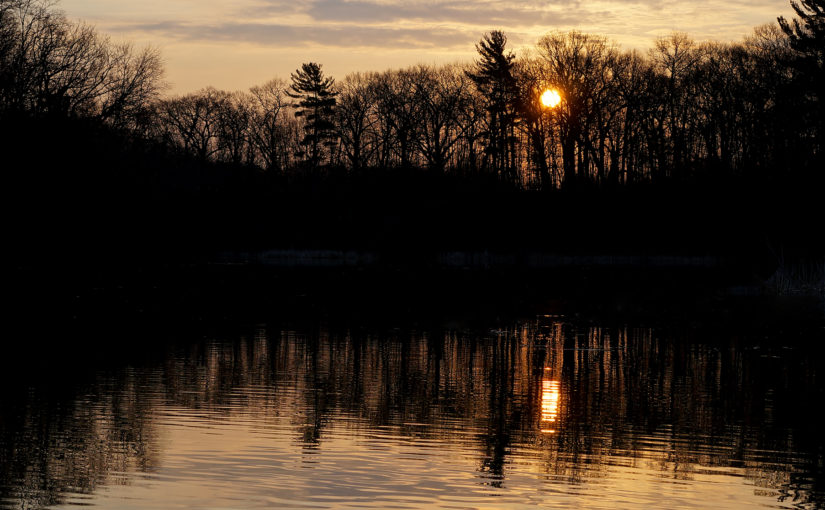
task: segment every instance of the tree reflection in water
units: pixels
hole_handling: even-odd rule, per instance
[[[273,428],[287,416],[294,441],[305,450],[322,449],[331,429],[345,423],[344,433],[365,439],[380,434],[461,445],[476,451],[478,484],[503,488],[513,462],[532,462],[548,481],[576,484],[618,475],[616,468],[655,470],[663,477],[691,482],[722,470],[740,469],[758,493],[781,502],[823,505],[822,438],[809,415],[813,396],[822,395],[821,363],[802,349],[758,350],[740,338],[695,341],[661,336],[650,329],[578,327],[557,318],[543,318],[490,332],[435,331],[396,331],[359,334],[320,329],[312,332],[259,330],[238,339],[201,341],[169,349],[161,362],[133,368],[109,367],[90,383],[65,382],[57,392],[35,382],[3,400],[0,427],[2,506],[37,508],[92,494],[103,485],[131,484],[136,474],[153,472],[164,461],[160,422],[178,410],[197,413],[199,420],[229,422],[242,419]]]

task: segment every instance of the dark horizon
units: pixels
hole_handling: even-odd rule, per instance
[[[29,299],[31,282],[69,287],[104,273],[115,279],[138,268],[165,273],[168,267],[224,265],[288,271],[296,266],[378,275],[402,271],[425,275],[468,270],[482,280],[488,273],[541,274],[562,270],[648,271],[652,275],[696,271],[701,281],[726,293],[805,295],[820,300],[825,293],[825,238],[822,234],[823,150],[822,53],[814,4],[799,7],[799,17],[757,30],[753,38],[742,43],[698,45],[682,33],[661,38],[649,56],[619,50],[603,38],[578,32],[549,34],[540,40],[533,60],[513,55],[504,32],[490,31],[476,44],[477,58],[468,66],[420,66],[335,80],[320,63],[307,62],[293,73],[290,83],[274,81],[243,94],[210,89],[180,97],[161,98],[162,63],[158,52],[114,45],[87,26],[75,24],[37,0],[15,0],[4,4],[0,88],[0,140],[15,218],[7,235],[14,267],[12,287]],[[557,91],[558,102],[542,104],[545,90]],[[23,34],[11,20],[26,21],[31,30]],[[37,36],[55,33],[51,46]]]
[[[183,96],[163,97],[164,58],[156,48],[137,49],[112,43],[92,27],[75,23],[39,0],[13,0],[4,7],[2,114],[8,126],[19,119],[83,119],[200,160],[281,172],[324,167],[357,171],[367,168],[422,168],[459,175],[477,172],[529,189],[555,189],[579,181],[604,186],[671,179],[675,181],[793,173],[788,179],[816,171],[821,159],[821,60],[815,1],[797,8],[797,17],[758,27],[743,42],[698,42],[680,31],[656,38],[648,54],[622,50],[605,37],[578,31],[549,32],[535,43],[533,55],[514,55],[504,31],[487,31],[476,44],[476,59],[463,64],[414,66],[381,72],[353,73],[343,78],[326,74],[322,61],[303,63],[287,82],[278,77],[246,91],[229,92],[209,87]],[[552,107],[542,105],[540,97],[547,89],[559,92],[561,101]],[[318,67],[314,83],[295,84],[307,65]],[[38,34],[50,31],[60,35],[48,47],[37,41]],[[311,97],[320,92],[329,96],[323,107]],[[24,35],[14,24],[29,27]]]

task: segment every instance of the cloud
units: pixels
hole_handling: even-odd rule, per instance
[[[587,22],[595,13],[577,12],[571,9],[548,8],[548,3],[515,3],[504,6],[501,2],[491,3],[454,1],[434,4],[426,4],[411,2],[387,4],[360,0],[349,1],[335,0],[315,0],[306,12],[313,20],[322,21],[347,22],[368,24],[410,21],[429,23],[459,23],[468,25],[491,26],[556,26]]]
[[[512,40],[529,42],[547,31],[575,29],[608,35],[616,40],[640,44],[655,34],[675,29],[687,31],[697,38],[739,38],[744,27],[770,22],[775,16],[763,13],[782,12],[775,4],[786,0],[698,0],[694,2],[671,0],[518,0],[506,2],[499,0],[240,0],[222,5],[219,12],[198,11],[198,17],[172,16],[161,22],[153,14],[118,23],[117,29],[194,42],[242,42],[266,46],[290,47],[327,46],[331,48],[371,48],[377,51],[396,49],[471,49],[483,33],[491,29],[502,29]]]
[[[190,42],[242,42],[266,46],[296,47],[327,46],[334,48],[373,48],[377,50],[400,49],[472,49],[482,34],[490,29],[503,29],[520,40],[520,34],[542,32],[577,25],[594,19],[607,20],[612,16],[606,12],[561,11],[557,6],[550,8],[547,2],[521,1],[505,7],[498,1],[453,0],[426,4],[416,1],[401,3],[379,3],[373,0],[315,0],[301,3],[270,0],[265,2],[240,3],[234,15],[215,22],[188,21],[180,20],[135,22],[122,24],[117,29]]]
[[[509,48],[517,52],[531,48],[538,38],[550,31],[575,29],[608,37],[624,48],[648,49],[655,37],[675,30],[684,31],[698,40],[738,40],[756,25],[773,22],[778,15],[793,16],[788,0],[546,0],[234,0],[143,0],[136,2],[105,0],[61,0],[61,4],[72,17],[83,17],[109,33],[142,44],[160,45],[168,56],[170,80],[177,82],[176,90],[194,90],[208,84],[234,89],[267,80],[270,72],[286,76],[305,59],[324,62],[330,72],[341,75],[357,70],[402,67],[421,62],[469,61],[477,57],[475,46],[484,32],[497,28],[508,34]]]
[[[249,0],[234,3],[234,11],[236,15],[246,19],[259,19],[262,17],[282,16],[305,12],[307,9],[308,2],[303,2],[291,0],[267,0],[253,1]]]
[[[302,47],[317,45],[341,48],[366,47],[395,48],[395,47],[428,49],[461,46],[475,40],[477,34],[453,28],[401,28],[336,25],[301,26],[259,23],[227,23],[211,25],[186,24],[174,22],[135,24],[123,28],[132,31],[148,32],[175,39],[190,41],[228,41],[254,43],[266,46],[275,45],[290,47]]]

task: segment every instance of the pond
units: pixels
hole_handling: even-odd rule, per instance
[[[279,324],[240,325],[224,331],[171,342],[147,342],[146,356],[83,363],[82,375],[65,365],[46,377],[35,371],[6,384],[0,409],[0,502],[2,508],[65,508],[91,505],[114,509],[177,508],[520,508],[546,507],[619,508],[819,508],[825,506],[825,442],[816,410],[825,400],[821,339],[787,339],[781,334],[739,334],[733,325],[718,329],[662,328],[584,320],[573,315],[537,314],[492,326],[333,327],[320,324],[286,328]]]

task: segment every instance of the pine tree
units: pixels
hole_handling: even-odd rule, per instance
[[[511,52],[505,52],[507,37],[500,31],[493,31],[484,35],[476,47],[481,58],[475,64],[473,71],[467,73],[485,99],[488,116],[488,127],[486,135],[488,145],[487,151],[492,158],[492,167],[508,178],[515,178],[514,147],[514,130],[516,118],[516,103],[518,95],[518,89],[513,73],[515,57]]]
[[[799,2],[791,0],[791,6],[799,17],[790,22],[783,17],[779,17],[778,21],[783,32],[790,38],[793,49],[817,59],[819,67],[823,67],[823,56],[825,56],[825,0],[803,0]]]
[[[306,155],[307,159],[312,166],[318,166],[322,161],[325,149],[334,145],[335,132],[334,115],[337,92],[333,91],[334,79],[323,75],[321,65],[312,62],[303,64],[301,68],[291,75],[292,82],[291,91],[286,93],[291,97],[298,100],[294,106],[299,107],[294,116],[305,118],[304,128],[305,134],[302,143],[307,149]]]
[[[796,65],[803,94],[810,103],[804,109],[803,122],[814,129],[813,143],[810,149],[815,160],[821,161],[825,154],[825,0],[791,0],[791,6],[799,17],[790,22],[783,17],[778,18],[779,25],[790,41],[792,47],[798,54]]]

